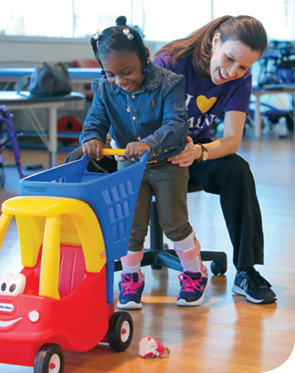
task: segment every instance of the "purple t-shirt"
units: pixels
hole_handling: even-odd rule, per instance
[[[161,53],[154,58],[153,62],[158,65],[170,70],[178,74],[183,74],[186,78],[186,84],[185,88],[187,113],[188,115],[188,135],[192,137],[195,144],[203,139],[212,139],[211,125],[215,118],[220,114],[222,110],[229,111],[238,111],[248,113],[252,84],[252,75],[248,70],[243,77],[235,80],[224,83],[220,85],[215,85],[210,78],[204,78],[194,69],[191,56],[185,57],[175,61],[174,63],[169,59],[165,53]]]

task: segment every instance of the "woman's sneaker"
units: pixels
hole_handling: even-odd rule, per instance
[[[126,273],[128,274],[122,273],[121,276],[121,280],[118,285],[119,285],[119,292],[120,290],[119,299],[117,305],[118,308],[123,309],[141,309],[142,307],[141,298],[144,287],[145,282],[144,281],[144,275],[141,271],[138,273]]]
[[[253,303],[260,304],[274,303],[277,300],[276,295],[271,289],[271,284],[265,279],[261,276],[259,272],[253,268],[249,271],[238,270],[237,272],[232,290],[234,293],[245,296],[247,300]]]
[[[208,277],[204,276],[201,272],[192,272],[186,271],[178,276],[180,281],[181,289],[176,303],[179,306],[196,306],[201,304],[204,300],[204,294],[209,290],[211,286]]]

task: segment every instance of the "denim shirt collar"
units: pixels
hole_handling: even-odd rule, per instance
[[[146,77],[141,86],[136,92],[133,92],[133,94],[137,94],[145,92],[145,90],[153,90],[157,89],[161,82],[161,73],[159,68],[150,61],[147,67],[151,74],[147,74]],[[128,93],[119,87],[114,85],[107,82],[107,86],[110,93],[114,94],[123,93]]]

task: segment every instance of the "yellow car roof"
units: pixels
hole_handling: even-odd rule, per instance
[[[57,197],[45,196],[47,197],[39,196],[22,196],[18,197],[12,198],[4,202],[2,206],[2,211],[7,214],[19,215],[34,216],[55,216],[79,211],[79,207],[83,209],[88,204],[80,200],[69,198]]]
[[[8,200],[3,203],[2,208],[3,213],[0,219],[0,246],[12,216],[15,214],[18,228],[23,265],[29,267],[36,265],[40,244],[44,244],[45,226],[45,221],[49,222],[50,219],[58,219],[59,223],[54,226],[54,231],[61,230],[61,232],[57,232],[60,238],[66,237],[67,243],[77,245],[81,244],[84,253],[86,269],[87,271],[96,273],[100,272],[106,261],[106,257],[104,240],[99,222],[92,208],[85,202],[80,200],[69,198],[46,196],[20,196]],[[69,224],[60,224],[67,217]]]

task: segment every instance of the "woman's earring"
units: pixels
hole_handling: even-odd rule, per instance
[[[213,45],[214,50],[217,46],[219,41],[220,35],[219,33],[216,33],[213,38],[213,43],[212,43]]]

